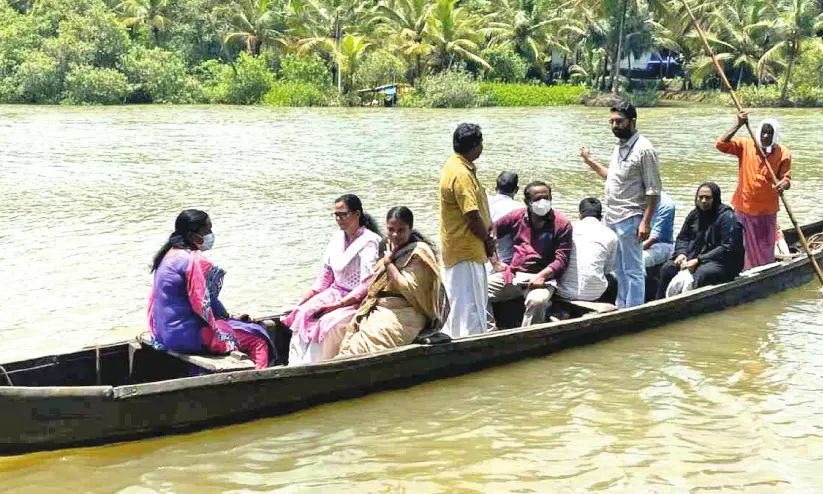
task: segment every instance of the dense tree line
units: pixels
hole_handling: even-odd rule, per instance
[[[681,0],[122,0],[0,0],[0,102],[85,103],[148,102],[258,102],[268,94],[300,94],[310,103],[333,94],[344,101],[355,89],[396,81],[418,84],[422,79],[446,72],[459,71],[487,81],[552,83],[559,80],[617,92],[628,86],[615,61],[649,52],[675,57],[684,74],[682,87],[710,87],[717,82]],[[816,0],[689,0],[730,78],[738,85],[768,85],[779,89],[781,100],[787,101],[795,89],[819,87],[823,81],[822,5]]]

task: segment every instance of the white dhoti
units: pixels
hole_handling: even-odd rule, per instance
[[[461,262],[443,270],[443,282],[450,302],[450,312],[442,331],[454,338],[458,338],[483,333],[488,330],[488,322],[487,309],[488,305],[487,282],[487,273],[483,263],[475,262]]]

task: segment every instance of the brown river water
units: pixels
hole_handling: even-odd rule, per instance
[[[137,442],[0,459],[0,491],[5,492],[575,492],[823,492],[823,300],[812,284],[750,304],[542,358],[238,426]],[[354,191],[377,218],[401,203],[414,210],[419,229],[436,237],[438,169],[450,151],[452,128],[461,121],[478,122],[485,133],[485,151],[478,164],[481,181],[491,190],[499,170],[517,170],[523,185],[534,178],[553,182],[555,207],[573,216],[582,197],[602,194],[603,183],[576,156],[580,144],[605,161],[613,143],[605,110],[584,108],[447,110],[170,107],[80,108],[0,106],[0,362],[126,338],[145,330],[145,310],[150,284],[149,261],[172,229],[175,215],[188,206],[207,210],[213,218],[216,244],[208,256],[228,271],[221,298],[229,310],[263,315],[292,304],[318,271],[321,253],[335,224],[329,214],[335,196]],[[721,185],[728,202],[736,180],[735,161],[714,151],[714,138],[733,124],[733,113],[724,107],[642,108],[638,125],[659,149],[664,185],[676,199],[679,220],[690,210],[696,184],[711,179]],[[783,123],[783,142],[795,152],[794,186],[787,195],[800,222],[819,220],[823,183],[823,119],[819,110],[768,110]]]

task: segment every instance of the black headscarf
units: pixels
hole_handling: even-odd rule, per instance
[[[698,223],[700,232],[706,229],[714,223],[718,216],[722,205],[724,206],[721,201],[721,192],[720,188],[716,183],[710,182],[705,182],[697,188],[695,195],[695,207],[699,215]],[[711,190],[713,199],[711,207],[708,211],[703,211],[698,205],[698,195],[701,188],[706,187]]]
[[[715,183],[707,182],[698,187],[698,191],[703,187],[708,187],[712,192],[713,201],[711,208],[707,211],[702,211],[699,207],[695,207],[687,216],[675,242],[673,259],[682,254],[691,260],[697,258],[701,264],[708,262],[718,262],[726,275],[736,275],[742,270],[744,257],[743,230],[732,209],[727,205],[722,203],[720,189]]]
[[[717,227],[717,221],[721,214],[727,210],[731,211],[730,207],[722,203],[720,187],[716,183],[710,182],[705,182],[698,187],[695,193],[695,209],[691,214],[697,215],[693,241],[689,254],[690,258],[712,247],[710,247],[718,237],[718,233],[714,231]],[[702,187],[707,187],[711,190],[713,199],[710,210],[704,211],[697,205],[697,199],[699,191]]]

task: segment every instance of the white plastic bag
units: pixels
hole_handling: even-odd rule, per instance
[[[666,298],[667,298],[684,293],[693,289],[694,281],[692,273],[689,269],[682,269],[671,281],[668,286],[666,292]]]

